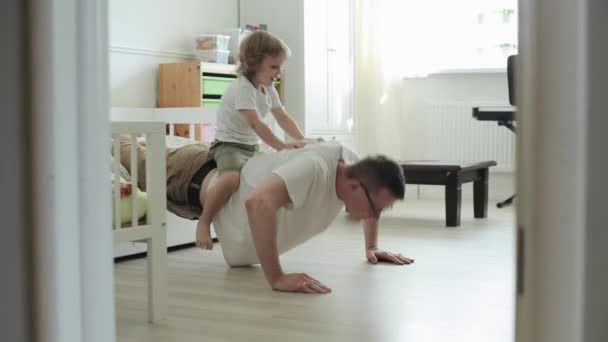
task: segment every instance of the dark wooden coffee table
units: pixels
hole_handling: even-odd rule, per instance
[[[460,224],[461,200],[461,187],[463,183],[473,182],[474,218],[483,218],[487,217],[488,198],[488,175],[489,167],[497,165],[495,161],[465,162],[421,161],[402,161],[400,163],[404,172],[406,184],[441,185],[445,185],[445,202],[446,226],[451,227],[458,227]]]

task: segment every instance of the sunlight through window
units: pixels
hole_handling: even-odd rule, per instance
[[[386,64],[385,71],[394,73],[396,69],[402,76],[423,76],[433,72],[457,69],[484,69],[505,68],[506,56],[517,53],[517,0],[470,0],[454,1],[448,0],[406,1],[389,0],[374,2],[376,9],[374,21],[378,24],[378,48],[382,53],[382,63]]]

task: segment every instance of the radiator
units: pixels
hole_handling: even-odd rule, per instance
[[[423,159],[454,161],[467,161],[494,160],[498,163],[491,171],[511,172],[515,170],[515,135],[505,127],[498,126],[496,122],[488,121],[478,121],[472,117],[472,107],[483,106],[505,106],[505,103],[419,103],[418,113],[421,113],[423,132],[422,136]]]

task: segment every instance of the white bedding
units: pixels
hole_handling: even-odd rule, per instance
[[[200,143],[202,142],[178,136],[175,136],[167,135],[165,139],[166,142],[166,146],[170,148],[178,148],[183,146],[193,144]],[[138,143],[145,146],[146,142],[144,137],[138,137],[137,139]]]

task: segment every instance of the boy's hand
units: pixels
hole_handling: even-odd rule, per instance
[[[297,142],[289,143],[285,144],[285,149],[298,149],[304,147],[306,144],[304,142],[300,141],[295,141]]]

